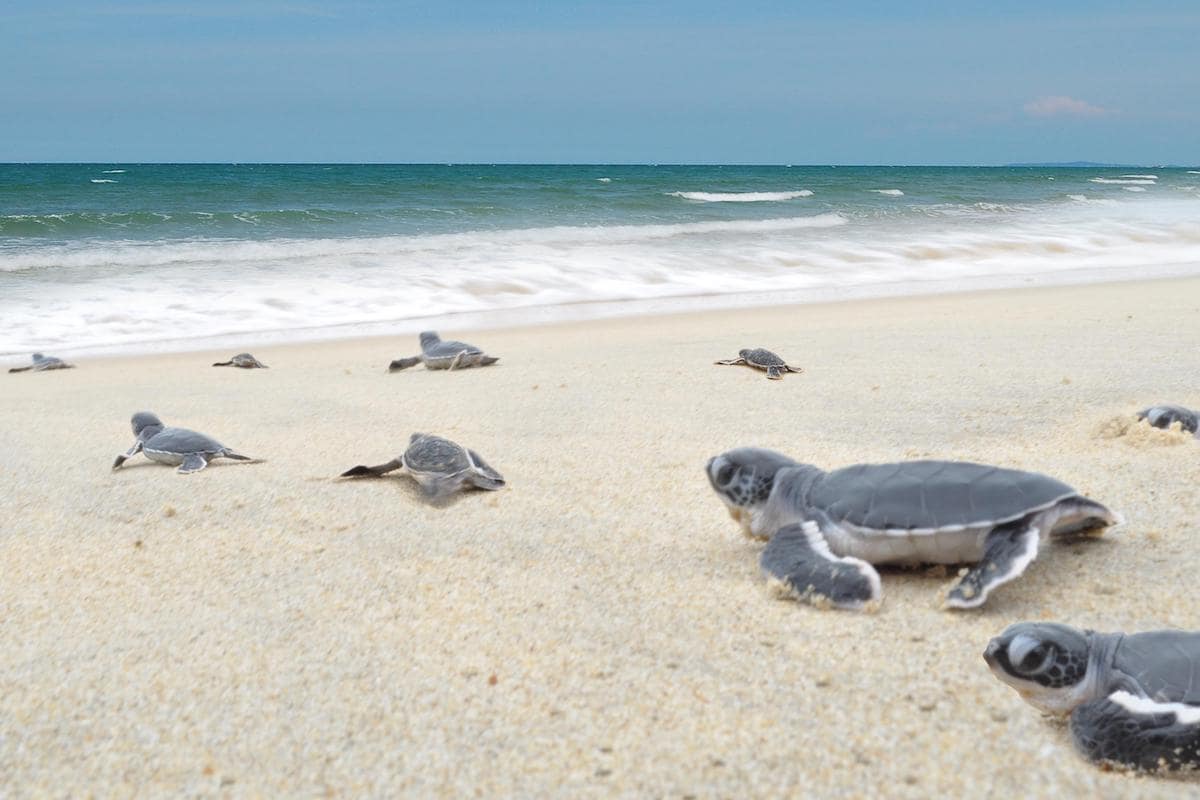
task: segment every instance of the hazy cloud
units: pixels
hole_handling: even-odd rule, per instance
[[[1066,96],[1044,96],[1028,103],[1024,107],[1025,112],[1030,116],[1044,117],[1065,115],[1070,116],[1097,116],[1111,113],[1109,109],[1093,105],[1085,101]]]

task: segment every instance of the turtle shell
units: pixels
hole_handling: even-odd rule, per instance
[[[768,350],[759,348],[742,351],[739,355],[752,365],[760,367],[769,367],[774,366],[781,367],[785,366],[784,360],[776,354]]]
[[[1112,667],[1135,681],[1144,694],[1156,702],[1172,702],[1200,706],[1200,634],[1180,631],[1154,631],[1127,635],[1121,639],[1113,658]]]
[[[863,530],[931,530],[980,527],[1010,521],[1078,494],[1073,488],[1062,482],[1041,474],[967,462],[924,460],[886,464],[851,466],[828,473],[814,483],[807,496],[807,504],[826,513],[835,523],[846,522]]]
[[[452,358],[465,351],[466,355],[481,355],[483,351],[477,347],[458,341],[440,341],[423,348],[423,354],[428,358]]]
[[[469,469],[471,465],[465,449],[456,443],[438,436],[417,433],[412,435],[410,445],[403,455],[403,461],[406,468],[412,472],[450,475]]]
[[[227,448],[211,437],[188,429],[167,427],[143,443],[143,449],[150,451],[185,455],[195,453],[219,453]]]

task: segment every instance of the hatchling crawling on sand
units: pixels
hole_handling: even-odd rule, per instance
[[[170,465],[178,465],[178,473],[187,474],[203,470],[214,459],[222,457],[241,461],[251,461],[250,457],[239,454],[208,436],[191,430],[165,426],[157,416],[149,412],[140,412],[133,415],[130,423],[137,440],[127,452],[117,457],[112,466],[113,470],[119,469],[125,461],[140,452],[144,453],[150,460]]]
[[[443,341],[436,332],[426,331],[419,335],[422,353],[416,356],[394,360],[389,364],[389,371],[394,372],[422,363],[430,370],[453,370],[495,364],[500,358],[486,355],[480,348],[460,341]]]
[[[767,449],[739,448],[710,459],[707,468],[710,484],[749,536],[770,540],[760,559],[765,574],[805,601],[854,609],[874,606],[881,598],[880,577],[872,565],[975,564],[948,594],[944,605],[960,609],[980,607],[995,588],[1020,576],[1036,555],[1042,540],[1119,523],[1119,516],[1058,480],[1035,473],[965,462],[927,460],[885,464],[862,464],[828,472]]]
[[[28,371],[33,371],[38,372],[43,371],[74,368],[74,365],[67,363],[56,357],[50,356],[46,356],[41,353],[34,353],[32,356],[32,363],[28,366],[9,368],[9,373],[16,373]]]
[[[475,452],[447,439],[430,434],[412,433],[407,451],[391,461],[377,466],[358,465],[343,473],[339,477],[379,476],[398,469],[415,479],[427,496],[438,498],[449,495],[468,484],[487,490],[498,490],[505,485],[504,478]]]
[[[775,380],[782,379],[783,374],[788,372],[801,373],[804,369],[790,366],[778,355],[768,350],[760,348],[739,350],[739,358],[713,362],[719,365],[746,365],[766,371],[768,379]]]
[[[1045,713],[1069,717],[1071,734],[1078,750],[1092,762],[1148,771],[1200,768],[1200,633],[1166,630],[1130,634],[1093,632],[1055,623],[1025,622],[1012,625],[988,644],[983,656],[994,675],[1019,693],[1024,700]]]
[[[1138,412],[1138,420],[1146,420],[1153,428],[1168,429],[1178,424],[1184,432],[1193,433],[1200,439],[1200,412],[1178,405],[1164,404],[1151,407]]]
[[[268,367],[249,353],[238,353],[229,360],[222,362],[216,362],[211,366],[220,367],[231,366],[246,369],[253,369],[257,368],[264,369]]]

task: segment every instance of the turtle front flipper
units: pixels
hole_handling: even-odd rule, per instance
[[[1200,767],[1200,706],[1177,703],[1160,702],[1122,690],[1114,692],[1103,698],[1078,706],[1071,715],[1070,727],[1077,749],[1090,761],[1149,771]]]
[[[375,466],[358,465],[342,473],[339,477],[379,476],[403,467],[401,459],[394,459],[384,464]]]
[[[760,562],[762,569],[772,581],[777,581],[792,595],[798,599],[816,605],[831,605],[837,608],[860,610],[878,603],[881,597],[881,587],[878,572],[867,562],[851,557],[836,557],[831,553],[817,524],[810,520],[800,524],[790,524],[779,529],[763,551]]]
[[[181,474],[191,474],[205,469],[208,465],[208,460],[203,453],[191,453],[184,456],[181,465],[177,468],[177,472]]]
[[[786,372],[794,373],[798,374],[804,372],[803,368],[798,367],[794,367],[790,365],[785,364],[783,368]]]
[[[494,357],[485,355],[480,357],[479,366],[487,366],[492,365],[498,362],[499,357]]]
[[[125,461],[142,451],[143,447],[143,443],[139,441],[127,451],[123,454],[117,456],[112,465],[111,469],[114,471],[120,468]]]
[[[766,377],[771,380],[782,380],[782,374],[781,367],[773,365],[766,368]]]
[[[232,360],[230,361],[219,362],[215,362],[211,365],[214,367],[219,367],[230,366],[234,365]]]
[[[715,365],[742,365],[746,364],[746,359],[740,357],[735,359],[719,360],[714,362]]]
[[[33,370],[32,364],[27,366],[10,368],[8,371],[10,373],[16,373]]]
[[[422,361],[422,357],[418,356],[412,357],[393,360],[389,365],[389,372],[399,371],[414,366]]]
[[[967,609],[981,607],[992,590],[1020,576],[1037,555],[1041,531],[1026,516],[1018,520],[998,526],[989,533],[985,541],[983,556],[948,594],[945,603],[948,608]]]
[[[254,459],[226,448],[220,453],[221,457],[227,458],[240,461],[251,461]]]

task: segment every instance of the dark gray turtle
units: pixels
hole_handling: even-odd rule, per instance
[[[1045,713],[1070,716],[1070,729],[1077,749],[1092,762],[1148,771],[1200,768],[1200,633],[1166,630],[1130,634],[1093,632],[1055,623],[1022,622],[1011,626],[988,644],[983,656],[994,675],[1017,691],[1024,700]]]
[[[40,353],[34,353],[32,356],[32,362],[29,366],[9,368],[9,373],[17,373],[27,371],[33,371],[38,372],[43,371],[74,368],[74,365],[67,363],[56,357],[50,356],[46,356]]]
[[[213,367],[221,367],[230,366],[247,369],[260,368],[269,368],[249,353],[239,353],[227,361],[213,363]]]
[[[356,466],[342,473],[341,477],[378,476],[399,469],[414,478],[429,497],[441,497],[451,494],[467,484],[486,490],[498,490],[505,485],[504,478],[475,452],[445,438],[421,433],[412,433],[408,447],[402,455],[384,464],[376,466]]]
[[[1200,413],[1182,406],[1169,404],[1163,404],[1150,407],[1138,413],[1138,420],[1147,420],[1151,426],[1162,429],[1168,429],[1178,423],[1182,430],[1194,434],[1200,439]]]
[[[170,465],[178,465],[178,472],[184,474],[196,472],[206,468],[211,460],[222,457],[242,461],[251,461],[249,457],[239,454],[206,435],[182,428],[166,427],[157,416],[149,412],[140,412],[133,415],[130,425],[138,441],[127,452],[117,457],[112,466],[113,471],[120,468],[126,460],[140,452],[144,453],[150,460]]]
[[[768,379],[777,380],[782,379],[783,374],[788,372],[801,373],[804,369],[789,366],[783,359],[776,354],[768,350],[760,348],[740,350],[738,359],[722,360],[713,363],[720,365],[746,365],[766,371]]]
[[[452,370],[472,367],[493,365],[500,358],[488,356],[477,347],[460,341],[443,341],[436,332],[427,331],[420,334],[421,354],[413,357],[398,359],[390,362],[389,371],[399,371],[423,362],[428,370]]]
[[[947,595],[946,606],[953,608],[981,607],[993,589],[1018,577],[1035,557],[1042,540],[1120,522],[1118,515],[1061,482],[1045,475],[966,462],[924,461],[851,466],[828,473],[769,450],[740,447],[713,458],[706,467],[710,483],[748,535],[770,540],[760,560],[766,574],[802,597],[845,608],[860,608],[880,600],[880,579],[872,564],[975,564]]]

